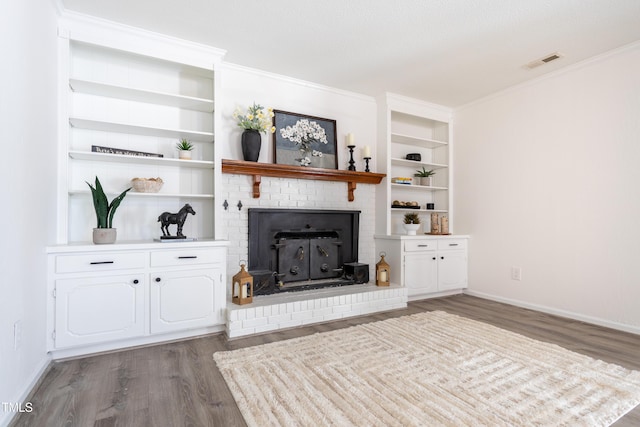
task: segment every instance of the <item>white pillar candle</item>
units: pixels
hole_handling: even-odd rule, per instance
[[[368,146],[364,146],[362,151],[363,157],[364,158],[371,157],[371,153],[370,146],[366,145]]]
[[[379,281],[384,282],[388,281],[387,280],[387,271],[385,270],[381,270],[380,273]]]
[[[355,145],[354,142],[355,139],[353,134],[352,133],[348,133],[346,137],[347,146],[348,145]]]
[[[241,288],[241,298],[247,298],[247,290],[248,284],[243,284]]]

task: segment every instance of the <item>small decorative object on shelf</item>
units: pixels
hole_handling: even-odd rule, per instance
[[[245,264],[241,261],[240,265],[241,269],[232,279],[232,303],[240,305],[251,303],[253,298],[253,278],[245,269]]]
[[[431,213],[431,221],[430,234],[440,234],[439,221],[439,217],[437,213]]]
[[[427,203],[426,205],[426,209],[429,210],[434,210],[435,208],[435,204],[433,203]]]
[[[395,184],[412,185],[412,183],[413,179],[410,177],[393,177],[392,179],[391,177],[391,182]]]
[[[421,161],[421,154],[419,153],[410,153],[406,155],[406,160],[419,161]]]
[[[185,239],[186,237],[182,232],[183,226],[188,214],[196,215],[196,213],[189,204],[185,204],[179,211],[178,213],[163,212],[158,218],[158,222],[161,222],[161,230],[163,234],[160,238],[164,240],[167,239]],[[177,224],[177,235],[172,237],[167,227],[172,224]]]
[[[154,157],[163,158],[163,154],[143,152],[123,149],[107,147],[92,145],[92,150],[90,151],[97,153],[110,154],[127,155],[131,156],[148,157]]]
[[[350,157],[348,170],[352,171],[356,171],[355,162],[353,158],[353,154],[355,146],[356,145],[348,145],[349,153]]]
[[[273,110],[269,107],[265,113],[265,107],[254,102],[252,106],[249,106],[244,114],[238,106],[232,115],[237,121],[238,126],[244,129],[241,139],[243,158],[246,161],[250,161],[257,162],[260,153],[261,145],[261,132],[275,132],[275,126],[272,126],[271,120],[274,116]]]
[[[443,235],[448,235],[449,233],[449,221],[447,216],[443,216],[440,220],[440,233]]]
[[[408,235],[416,235],[417,231],[420,226],[420,219],[417,213],[405,213],[404,216],[404,222],[403,226],[405,229]]]
[[[386,253],[381,251],[380,255],[381,259],[376,265],[376,286],[390,286],[390,266],[385,260]]]
[[[154,178],[139,178],[135,177],[131,181],[133,189],[137,192],[148,193],[157,193],[161,189],[163,185],[163,181],[160,177]]]
[[[392,208],[411,209],[420,209],[420,204],[416,201],[411,201],[407,202],[395,200],[392,203]]]
[[[430,186],[431,184],[431,176],[435,175],[435,172],[432,170],[427,170],[423,167],[422,166],[422,170],[416,170],[417,173],[413,176],[418,177],[418,179],[419,185],[426,186]]]
[[[95,187],[87,183],[91,190],[94,207],[97,219],[97,227],[93,229],[93,240],[94,244],[111,244],[115,242],[117,235],[116,229],[112,227],[113,219],[115,212],[131,187],[124,191],[109,203],[102,186],[97,176],[95,177]]]
[[[365,161],[365,172],[370,172],[369,166],[369,162],[371,159],[371,151],[369,146],[364,146],[362,151],[363,157],[363,158]]]
[[[190,160],[192,157],[192,153],[190,152],[194,149],[194,145],[185,138],[182,138],[176,145],[176,147],[179,151],[179,158],[183,160]]]

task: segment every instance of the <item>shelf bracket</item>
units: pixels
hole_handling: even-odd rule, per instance
[[[353,181],[349,181],[347,182],[348,186],[348,201],[350,202],[354,201],[355,197],[354,196],[354,192],[356,188],[357,184]]]
[[[253,198],[260,198],[260,192],[261,176],[259,175],[253,175]]]

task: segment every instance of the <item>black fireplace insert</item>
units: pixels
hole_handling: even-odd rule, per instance
[[[275,209],[266,209],[254,208],[248,210],[249,224],[248,270],[254,278],[254,295],[261,295],[292,291],[353,284],[353,279],[344,278],[344,264],[357,262],[358,254],[359,211],[343,210]]]

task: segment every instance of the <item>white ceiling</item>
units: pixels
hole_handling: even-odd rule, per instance
[[[461,105],[540,75],[636,41],[640,40],[640,0],[297,0],[61,0],[66,9],[228,50],[225,61],[372,96],[388,91],[453,107]],[[524,64],[557,51],[565,54],[563,58],[533,70],[524,69]]]

